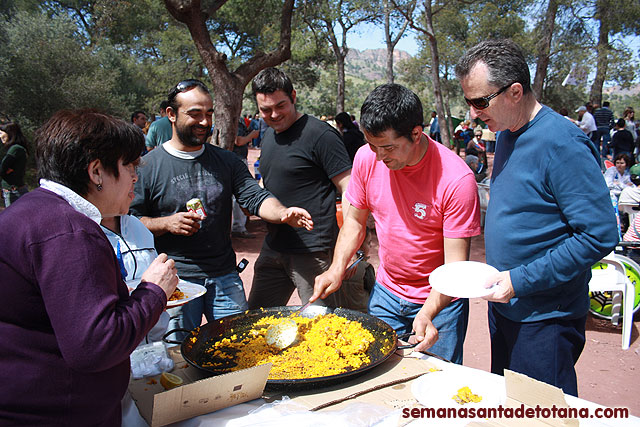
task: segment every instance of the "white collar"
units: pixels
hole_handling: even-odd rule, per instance
[[[192,160],[196,158],[201,155],[204,151],[204,143],[200,150],[194,151],[190,151],[190,152],[178,150],[171,146],[168,141],[162,144],[163,148],[167,151],[167,153],[175,157],[182,159],[188,160]]]
[[[95,222],[100,226],[102,216],[98,208],[86,199],[67,187],[61,184],[45,179],[39,179],[40,187],[58,195],[68,202],[75,210],[85,215]]]

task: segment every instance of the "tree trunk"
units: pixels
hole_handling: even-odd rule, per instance
[[[344,71],[345,63],[345,54],[343,57],[342,53],[338,53],[336,57],[337,75],[337,86],[336,109],[336,114],[344,111],[345,97],[345,69]]]
[[[595,104],[602,105],[602,91],[604,82],[607,74],[609,45],[608,36],[608,28],[609,11],[605,6],[602,1],[598,1],[597,9],[597,15],[599,26],[599,37],[597,47],[597,64],[596,75],[590,91],[590,101]]]
[[[538,55],[536,68],[536,72],[532,89],[537,99],[541,102],[543,101],[543,92],[544,82],[546,78],[548,63],[549,65],[551,44],[555,23],[555,18],[557,13],[558,5],[557,0],[549,0],[541,36],[538,43]]]
[[[393,68],[394,62],[394,46],[387,42],[386,61],[386,81],[391,84],[394,83],[394,72]]]
[[[214,143],[227,149],[232,149],[235,143],[239,118],[241,114],[243,93],[246,86],[260,71],[268,67],[277,66],[291,57],[291,21],[293,10],[294,0],[285,0],[282,7],[280,26],[280,39],[278,48],[268,53],[259,52],[240,65],[235,71],[230,71],[227,67],[227,58],[225,54],[218,52],[211,40],[206,24],[209,14],[213,13],[223,5],[228,0],[217,0],[208,8],[206,13],[201,10],[201,0],[164,0],[166,8],[175,19],[187,25],[194,43],[208,70],[212,84],[214,97],[215,131]]]
[[[333,27],[333,21],[325,20],[324,24],[326,28],[329,41],[336,60],[337,76],[336,110],[336,114],[344,111],[345,87],[345,73],[344,69],[345,59],[348,52],[348,49],[346,41],[346,32],[343,25],[342,40],[342,46],[339,45]]]
[[[444,105],[441,89],[439,75],[439,67],[440,63],[437,45],[437,41],[434,34],[432,18],[431,0],[426,0],[424,3],[425,10],[424,15],[426,30],[429,41],[431,56],[431,67],[432,80],[434,91],[436,107],[439,123],[446,123],[446,118],[443,105]],[[440,126],[442,142],[445,146],[450,147],[450,134],[448,126]]]
[[[441,141],[442,139],[442,126],[446,127],[449,135],[453,135],[453,123],[451,118],[450,101],[449,91],[445,88],[443,92],[444,105],[444,109],[447,120],[440,125],[441,131]]]
[[[390,16],[391,10],[390,10],[388,2],[384,2],[384,19],[385,41],[387,50],[386,53],[386,79],[387,83],[394,84],[394,75],[393,64],[394,60],[393,56],[395,45],[391,39]]]

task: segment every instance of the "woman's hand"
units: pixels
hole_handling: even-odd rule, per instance
[[[148,282],[159,286],[165,293],[168,300],[176,288],[178,283],[178,278],[174,260],[169,258],[165,253],[162,253],[153,261],[149,267],[143,274],[141,278],[142,282]]]

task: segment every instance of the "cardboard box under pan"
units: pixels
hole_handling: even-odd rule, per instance
[[[176,366],[171,373],[180,376],[185,383],[181,386],[167,391],[160,383],[160,375],[130,381],[129,390],[142,416],[151,427],[162,426],[209,413],[261,397],[271,368],[271,364],[267,364],[218,376],[208,377],[201,371],[187,364],[182,358],[177,347],[173,347],[167,351],[174,361]]]

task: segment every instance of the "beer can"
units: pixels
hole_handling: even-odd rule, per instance
[[[207,216],[202,201],[198,198],[193,198],[186,203],[186,207],[189,212],[193,212],[198,214],[204,218],[208,217]]]

